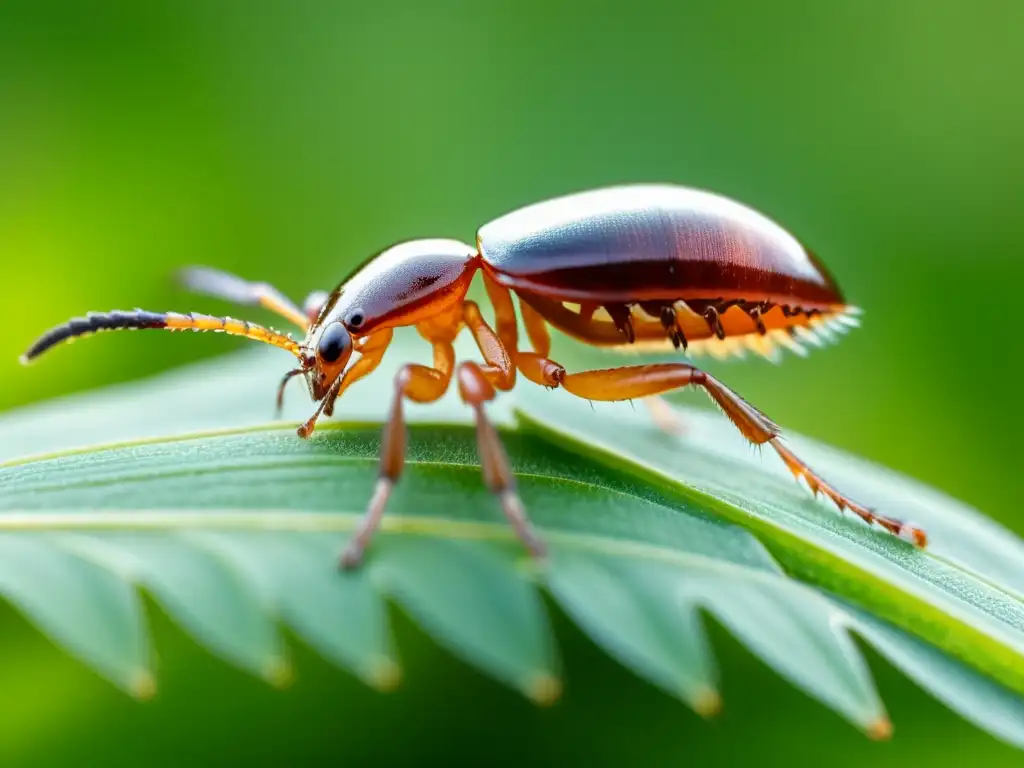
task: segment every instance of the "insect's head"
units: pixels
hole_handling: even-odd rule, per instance
[[[332,389],[340,380],[349,366],[358,342],[363,336],[367,313],[358,306],[353,306],[351,301],[360,299],[359,293],[348,291],[344,286],[329,295],[311,298],[306,304],[312,323],[308,336],[302,346],[300,356],[300,368],[293,375],[302,374],[306,378],[311,395],[315,401],[321,401],[330,394]],[[320,307],[318,313],[313,311],[314,302],[318,302]]]
[[[307,380],[313,400],[320,401],[325,398],[343,374],[352,356],[354,347],[352,335],[342,322],[334,321],[313,330],[301,356],[302,371]]]
[[[476,268],[476,249],[453,240],[417,240],[401,243],[386,249],[354,270],[326,299],[322,295],[307,302],[307,312],[318,303],[323,304],[301,349],[300,368],[289,375],[305,375],[313,400],[320,401],[330,397],[364,341],[379,332],[391,328],[412,325],[435,316],[460,303]]]

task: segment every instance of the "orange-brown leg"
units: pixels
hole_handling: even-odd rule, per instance
[[[814,493],[822,492],[842,510],[848,509],[866,522],[878,525],[922,548],[927,542],[925,531],[897,520],[879,515],[843,494],[825,481],[781,443],[778,428],[771,420],[714,377],[692,366],[682,363],[645,365],[562,375],[562,386],[574,395],[591,400],[614,401],[646,397],[691,385],[700,386],[712,397],[742,434],[753,444],[770,443],[796,478],[804,478]]]
[[[558,386],[557,377],[558,371],[552,367],[547,359],[550,354],[551,339],[547,324],[543,317],[527,303],[521,300],[519,304],[521,316],[533,349],[533,353],[516,352],[517,364],[526,376],[536,383],[551,387]],[[686,433],[685,423],[666,401],[659,396],[642,398],[656,426],[665,433],[676,436]]]
[[[443,396],[448,389],[452,376],[451,367],[446,370],[419,365],[411,364],[403,367],[396,376],[394,397],[388,418],[383,430],[379,478],[367,511],[340,559],[342,567],[348,569],[356,567],[361,561],[366,549],[379,526],[391,493],[403,470],[406,456],[407,434],[402,405],[406,399],[421,403],[435,402]],[[441,357],[447,360],[454,360],[454,352],[449,343],[436,342],[435,347],[435,360]],[[437,349],[446,346],[446,351]]]
[[[191,267],[184,270],[178,275],[183,285],[193,292],[222,299],[246,306],[260,306],[289,320],[304,331],[308,331],[310,324],[311,306],[301,309],[274,287],[265,283],[250,282],[233,274],[206,267]]]
[[[486,363],[478,367],[494,388],[503,391],[512,390],[516,381],[516,369],[510,353],[499,336],[485,321],[477,304],[471,301],[466,301],[463,306],[462,317],[466,326],[470,331]]]
[[[526,302],[520,299],[519,304],[521,316],[529,339],[534,352],[543,357],[549,357],[551,346],[551,339],[547,323],[541,315]]]
[[[474,409],[477,425],[478,448],[485,481],[490,489],[498,495],[505,514],[530,551],[537,555],[544,554],[543,545],[531,529],[515,489],[515,481],[497,434],[484,411],[484,404],[494,399],[497,389],[511,389],[515,381],[515,369],[508,353],[498,336],[481,316],[478,305],[466,301],[459,311],[421,324],[418,329],[423,337],[432,341],[434,350],[434,368],[409,364],[398,373],[394,400],[384,431],[381,449],[380,476],[367,512],[341,558],[341,566],[347,569],[355,567],[361,562],[366,549],[379,526],[391,493],[404,467],[407,435],[403,415],[404,399],[424,403],[434,402],[444,395],[450,384],[454,363],[454,350],[452,343],[462,324],[469,328],[486,361],[485,365],[465,363],[459,367],[459,387],[462,399]]]
[[[518,327],[514,305],[509,290],[492,280],[485,271],[484,280],[489,298],[495,310],[496,334],[514,367],[531,381],[549,387],[557,387],[561,381],[556,377],[565,371],[561,366],[546,359],[550,349],[550,339],[545,320],[524,302],[520,301],[520,309],[534,352],[523,352],[518,350]]]
[[[530,525],[516,490],[515,478],[495,428],[486,415],[484,404],[493,400],[497,390],[510,390],[516,382],[516,369],[510,351],[499,336],[502,329],[511,342],[517,340],[508,330],[507,315],[498,314],[499,333],[492,330],[480,314],[479,307],[473,302],[466,302],[463,311],[463,319],[473,336],[486,362],[483,366],[470,362],[460,364],[458,372],[458,383],[461,398],[473,408],[477,427],[478,452],[485,482],[489,489],[498,496],[503,512],[530,553],[537,557],[544,556],[545,547]],[[512,310],[510,303],[505,311]]]
[[[686,423],[676,410],[663,398],[659,396],[653,396],[642,399],[656,427],[664,433],[674,436],[681,436],[686,434],[687,430]]]
[[[504,347],[510,354],[515,352],[518,348],[518,323],[510,291],[496,282],[484,270],[483,278],[488,297],[495,311],[496,332]]]
[[[515,315],[510,302],[496,304],[498,331],[493,330],[484,319],[477,304],[466,300],[461,311],[461,322],[469,329],[485,361],[483,365],[473,362],[460,364],[458,371],[458,386],[462,400],[473,408],[477,427],[478,452],[485,482],[489,489],[497,495],[504,513],[519,537],[534,556],[542,556],[545,551],[543,544],[531,527],[517,493],[515,479],[495,428],[486,415],[485,404],[493,400],[497,392],[510,390],[516,382],[516,369],[505,340],[516,343]]]
[[[458,386],[462,400],[473,408],[476,421],[478,452],[485,482],[489,489],[498,496],[503,511],[518,536],[533,556],[542,558],[546,551],[544,544],[532,528],[516,490],[515,477],[509,465],[508,459],[496,430],[486,415],[484,405],[495,398],[496,390],[484,369],[476,363],[464,362],[458,368]]]

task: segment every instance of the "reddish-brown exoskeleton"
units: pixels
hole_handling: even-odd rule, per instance
[[[828,484],[780,442],[778,426],[714,377],[685,362],[635,365],[571,374],[551,358],[548,325],[587,343],[612,348],[665,347],[723,355],[748,348],[770,357],[782,346],[803,353],[803,342],[816,343],[857,324],[856,313],[817,258],[787,231],[752,209],[711,193],[670,185],[628,185],[565,196],[516,210],[480,228],[475,246],[448,239],[417,240],[394,245],[367,262],[330,294],[314,294],[302,310],[272,288],[209,269],[190,270],[185,278],[194,290],[277,311],[307,332],[303,343],[248,322],[190,314],[127,312],[92,314],[49,331],[24,356],[27,361],[66,339],[98,331],[131,328],[212,330],[248,337],[286,349],[296,356],[300,365],[285,376],[280,392],[292,377],[305,376],[318,409],[297,431],[305,439],[351,384],[376,370],[397,327],[414,326],[433,349],[433,365],[406,364],[397,374],[390,416],[384,429],[379,482],[361,526],[341,558],[346,567],[358,564],[382,517],[389,496],[403,469],[406,441],[403,400],[427,403],[440,399],[455,379],[462,399],[475,411],[482,472],[520,538],[535,556],[545,548],[526,518],[505,453],[483,407],[500,392],[512,389],[519,374],[535,384],[560,388],[588,400],[616,401],[647,398],[690,385],[703,387],[751,444],[770,443],[796,477],[865,520],[924,547],[924,531],[871,511]],[[465,294],[479,272],[495,312],[494,330]],[[485,362],[456,362],[453,342],[464,327],[472,334]],[[521,347],[512,294],[516,295],[531,349]]]

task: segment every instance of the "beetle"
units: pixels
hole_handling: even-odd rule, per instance
[[[564,195],[512,211],[480,227],[474,246],[453,239],[416,239],[389,247],[362,264],[330,294],[315,293],[301,309],[273,287],[207,268],[186,269],[184,283],[197,292],[271,310],[293,322],[307,334],[302,342],[251,322],[193,314],[133,312],[91,313],[48,331],[22,357],[26,363],[64,340],[100,331],[130,329],[217,331],[260,341],[290,351],[299,362],[280,382],[278,405],[291,378],[304,377],[317,408],[297,433],[308,439],[321,415],[332,415],[335,403],[352,384],[378,368],[397,327],[413,326],[432,347],[433,365],[405,364],[395,377],[393,401],[383,430],[379,478],[365,515],[340,560],[348,569],[360,563],[404,467],[406,445],[403,402],[437,402],[455,381],[462,400],[474,410],[483,476],[528,552],[540,558],[546,547],[526,517],[506,455],[484,406],[517,383],[517,377],[594,401],[647,400],[690,385],[702,388],[752,445],[770,444],[797,479],[857,516],[923,548],[927,540],[924,530],[870,510],[830,485],[781,442],[779,426],[716,378],[687,362],[651,363],[572,373],[550,357],[550,327],[588,344],[619,350],[662,349],[729,355],[749,349],[773,358],[782,347],[803,354],[808,343],[817,345],[858,324],[859,310],[847,303],[835,281],[815,254],[785,229],[756,210],[712,192],[668,184],[629,184]],[[453,342],[464,327],[472,334],[484,362],[456,361]],[[466,292],[479,273],[495,315],[493,328]],[[521,345],[514,296],[531,348]]]

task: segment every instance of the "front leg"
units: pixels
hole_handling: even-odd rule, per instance
[[[420,403],[430,403],[439,400],[448,389],[451,379],[451,371],[444,371],[420,365],[411,364],[403,367],[396,376],[394,383],[395,390],[389,415],[384,427],[381,448],[379,478],[367,511],[341,557],[341,566],[347,570],[357,567],[379,526],[391,494],[403,471],[406,457],[407,433],[403,410],[403,405],[405,398]]]
[[[454,363],[454,350],[451,339],[454,334],[449,328],[441,327],[434,329],[423,327],[420,331],[433,341],[434,367],[411,364],[405,365],[397,374],[394,381],[394,395],[382,436],[379,478],[368,509],[341,558],[342,567],[348,569],[356,567],[362,560],[364,553],[379,526],[392,491],[404,470],[407,441],[407,432],[402,405],[406,399],[421,403],[435,402],[445,395],[451,381]],[[376,368],[392,337],[392,330],[386,330],[370,338],[363,350],[364,356],[351,370],[370,359],[359,378]]]

